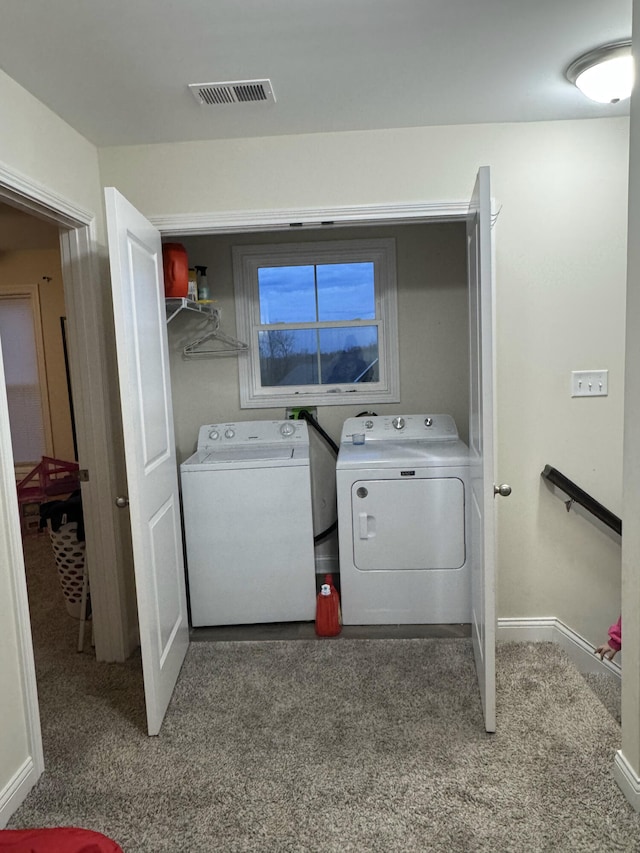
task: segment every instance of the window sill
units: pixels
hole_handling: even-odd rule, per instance
[[[321,407],[328,406],[365,405],[373,405],[387,403],[400,403],[400,393],[392,390],[378,392],[356,391],[327,391],[319,393],[306,393],[284,394],[270,396],[241,399],[241,409],[264,408],[276,408],[313,405]]]

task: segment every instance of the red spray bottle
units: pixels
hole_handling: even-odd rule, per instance
[[[341,631],[341,618],[339,596],[337,591],[333,585],[331,574],[326,574],[325,581],[317,597],[315,630],[317,635],[321,637],[328,637],[337,636]]]

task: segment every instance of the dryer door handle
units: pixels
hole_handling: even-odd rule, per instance
[[[372,538],[375,536],[374,521],[375,521],[374,517],[364,512],[359,512],[359,538],[362,540],[367,540]]]

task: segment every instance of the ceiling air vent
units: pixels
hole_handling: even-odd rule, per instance
[[[275,103],[275,98],[271,84],[269,80],[251,80],[244,81],[192,84],[187,85],[197,101],[202,105],[214,106],[228,104],[261,103]]]

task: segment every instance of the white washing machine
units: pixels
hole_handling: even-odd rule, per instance
[[[243,422],[205,425],[200,428],[196,453],[181,464],[181,478],[188,582],[192,626],[206,626],[314,620],[316,596],[308,430],[305,420]]]
[[[469,448],[459,438],[455,422],[450,415],[415,415],[397,416],[362,416],[344,421],[336,470],[342,615],[344,625],[461,623],[470,621],[470,577]]]

